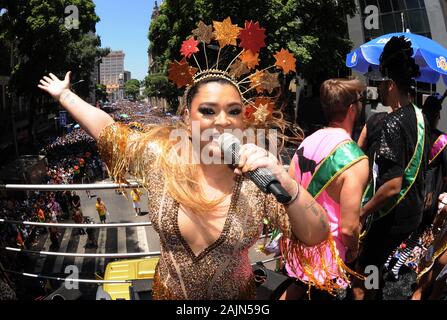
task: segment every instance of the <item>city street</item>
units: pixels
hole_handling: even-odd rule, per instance
[[[54,251],[72,253],[119,253],[152,252],[160,251],[160,245],[158,235],[151,226],[126,227],[96,229],[98,248],[86,248],[87,235],[78,235],[78,231],[73,228],[60,228],[60,249],[54,250],[51,246],[49,233],[40,235],[38,244],[31,250],[38,251]],[[110,214],[107,218],[106,223],[126,223],[145,222],[149,220],[147,209],[147,193],[143,190],[142,201],[142,216],[136,216],[133,208],[129,189],[127,189],[128,199],[112,190],[95,190],[91,192],[93,198],[89,199],[84,190],[77,192],[81,199],[81,206],[83,214],[93,219],[94,223],[99,223],[99,217],[95,208],[96,198],[100,197],[105,204]],[[102,276],[108,263],[116,259],[106,258],[62,257],[49,256],[28,255],[27,267],[24,272],[48,276],[67,277],[70,273],[64,273],[68,266],[76,265],[80,279],[95,279],[95,274]],[[256,251],[257,247],[265,241],[261,238],[256,246],[252,247],[249,253],[250,261],[253,263],[272,258]],[[95,299],[96,285],[81,284],[80,289],[83,293],[83,299]],[[269,262],[265,265],[270,269],[275,269],[276,262]],[[75,223],[71,220],[63,223]],[[110,182],[108,179],[103,182]]]
[[[447,300],[447,0],[354,0],[193,1],[137,0],[131,1],[79,0],[72,4],[64,0],[18,1],[0,0],[0,300],[38,301],[45,300],[173,300],[279,300]],[[128,189],[96,189],[118,187],[125,177],[131,184]],[[163,246],[159,273],[153,272],[161,255],[160,234]],[[140,201],[140,208],[136,214],[132,199]]]

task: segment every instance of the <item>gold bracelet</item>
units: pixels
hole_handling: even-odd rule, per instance
[[[297,190],[295,194],[292,198],[292,199],[283,205],[287,206],[291,204],[295,201],[296,201],[300,193],[300,187],[298,183],[297,184],[296,180],[293,180],[296,186],[297,186]]]

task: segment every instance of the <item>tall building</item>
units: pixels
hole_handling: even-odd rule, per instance
[[[356,15],[348,19],[349,36],[355,48],[372,39],[387,33],[400,32],[409,30],[412,33],[422,35],[430,38],[447,48],[447,0],[355,0],[359,11]],[[418,82],[417,87],[418,95],[417,100],[418,104],[422,104],[423,96],[435,92],[443,93],[446,89],[445,84],[441,78],[438,83],[434,85]],[[371,13],[371,11],[365,13],[366,8],[371,5],[377,6],[379,15],[378,28],[374,28],[365,21]],[[447,101],[445,101],[439,126],[439,130],[447,130]],[[357,76],[362,77],[359,73],[354,72]]]
[[[154,6],[153,11],[151,17],[152,20],[158,17],[159,13],[159,7],[157,2],[156,0]]]
[[[103,57],[100,66],[100,84],[106,85],[107,91],[112,97],[114,99],[118,98],[122,80],[124,72],[124,59],[125,55],[123,51],[111,51],[107,56]]]
[[[127,81],[131,80],[131,72],[129,71],[124,71],[124,83],[129,82]]]
[[[111,51],[107,56],[102,58],[102,61],[100,65],[100,83],[106,85],[115,84],[119,84],[119,75],[124,73],[124,59],[125,55],[123,51]]]

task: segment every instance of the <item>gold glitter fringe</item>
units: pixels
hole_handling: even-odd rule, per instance
[[[346,283],[350,284],[349,274],[364,281],[364,276],[352,270],[344,264],[338,253],[331,234],[328,239],[316,246],[311,247],[307,247],[297,241],[287,239],[282,236],[280,243],[282,255],[285,261],[290,261],[289,267],[296,273],[297,270],[294,270],[294,264],[298,264],[308,279],[306,282],[309,288],[308,295],[310,292],[310,287],[313,286],[318,289],[327,291],[330,294],[335,296],[343,286],[337,283],[337,279],[341,280]],[[330,248],[331,256],[336,262],[337,267],[336,272],[332,272],[331,261],[326,260],[325,253],[328,247]],[[315,274],[316,272],[324,280],[320,281]]]

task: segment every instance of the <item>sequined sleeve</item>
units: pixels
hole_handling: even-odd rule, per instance
[[[404,160],[404,155],[402,151],[406,149],[403,146],[406,140],[402,129],[400,120],[398,115],[390,114],[384,121],[380,135],[380,140],[377,152],[377,156],[383,159],[390,161],[399,166],[403,168],[405,167]]]
[[[288,216],[283,205],[277,202],[274,196],[270,194],[266,195],[265,194],[264,211],[265,217],[268,219],[269,223],[273,229],[280,230],[284,236],[290,239],[295,239],[292,232]]]
[[[148,145],[145,139],[141,139],[143,134],[140,132],[129,128],[123,124],[116,122],[107,126],[101,131],[99,139],[98,146],[101,158],[107,166],[110,176],[117,182],[126,182],[126,174],[130,174],[145,186],[150,179],[149,174],[154,171],[153,166],[156,159],[156,154],[151,146]]]

